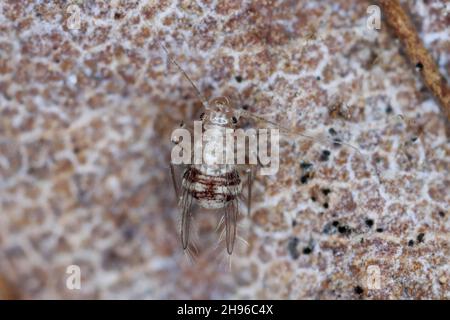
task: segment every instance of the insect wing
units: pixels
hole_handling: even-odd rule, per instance
[[[191,209],[192,211],[192,202],[193,198],[191,193],[189,189],[191,184],[190,182],[191,170],[189,170],[186,175],[187,179],[186,178],[187,184],[183,188],[182,196],[180,200],[180,205],[182,210],[181,225],[181,237],[183,249],[187,248],[189,244],[189,240],[190,228],[192,216]]]
[[[237,197],[236,199],[229,202],[225,208],[225,216],[226,236],[226,240],[227,250],[228,254],[232,254],[234,246],[234,244],[236,236],[237,222],[238,210],[238,202]]]

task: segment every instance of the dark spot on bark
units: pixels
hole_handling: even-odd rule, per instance
[[[319,77],[318,75],[316,78],[317,81],[320,81],[321,79],[320,75]]]
[[[408,242],[408,246],[412,247],[414,244],[414,240],[409,240]]]
[[[381,233],[384,231],[383,228],[378,228],[377,227],[376,232]]]
[[[375,222],[371,219],[366,219],[365,222],[368,227],[372,227],[374,223]]]
[[[330,192],[331,194],[331,190],[329,188],[325,188],[321,190],[322,192],[325,196],[329,194]]]
[[[439,213],[438,213],[440,217],[445,217],[445,212],[443,211],[439,211]]]
[[[118,12],[117,11],[114,15],[114,19],[118,20],[122,18],[123,17],[122,13]]]
[[[336,227],[339,225],[339,221],[333,221],[332,224],[335,228]]]
[[[354,292],[359,295],[363,294],[364,291],[362,287],[361,286],[357,286],[354,288]]]
[[[122,234],[126,241],[127,240],[131,240],[133,239],[135,235],[135,231],[133,227],[127,227],[122,230]]]
[[[421,62],[419,62],[416,64],[416,68],[419,70],[422,70],[424,66],[423,65]]]
[[[329,206],[328,202],[325,202],[323,205],[324,208],[327,209],[329,208]]]
[[[316,202],[316,197],[312,196],[311,199],[313,202]]]
[[[306,184],[310,178],[310,174],[308,173],[304,174],[301,178],[301,180],[300,178],[302,184]]]
[[[413,142],[417,141],[418,138],[419,137],[415,136],[411,138],[411,142]]]
[[[311,168],[312,168],[313,165],[310,163],[305,162],[301,162],[300,166],[303,170],[307,170]]]
[[[329,131],[330,134],[332,135],[336,135],[337,133],[335,129],[334,128],[330,128]]]
[[[294,260],[298,259],[298,258],[300,254],[299,254],[297,246],[298,246],[299,240],[297,237],[294,237],[290,239],[288,243],[288,251],[291,256]]]
[[[323,161],[328,161],[329,159],[329,155],[330,157],[331,152],[327,150],[323,150],[320,157],[320,161],[325,162]]]
[[[292,223],[292,227],[295,227],[297,225],[297,221],[295,220],[293,220]]]
[[[310,254],[312,251],[313,250],[309,247],[305,247],[303,250],[303,254]]]
[[[349,235],[351,233],[351,229],[346,225],[342,226],[339,226],[338,228],[338,232],[345,235]]]
[[[249,109],[249,105],[246,105],[246,104],[242,106],[242,109],[247,110]]]
[[[392,113],[393,111],[393,109],[391,105],[388,105],[386,108],[385,112],[388,114]]]
[[[238,75],[235,77],[235,80],[239,83],[241,83],[243,79],[242,76]]]
[[[112,249],[110,250],[109,250],[103,255],[102,260],[102,265],[105,270],[115,270],[120,269],[123,267],[123,263],[124,261],[122,257],[113,249]]]
[[[424,233],[420,233],[417,237],[417,239],[418,243],[422,243],[424,240],[425,235]]]
[[[333,228],[331,223],[329,223],[325,224],[325,225],[322,232],[325,234],[330,234],[332,230],[332,228]]]

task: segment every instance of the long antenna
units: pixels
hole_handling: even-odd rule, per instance
[[[188,75],[184,70],[171,55],[167,49],[163,44],[158,41],[158,42],[161,47],[165,52],[170,61],[175,65],[184,76],[190,83],[195,90],[198,96],[201,101],[204,108],[207,109],[207,105],[208,105],[207,101],[198,88]]]
[[[355,150],[361,155],[363,155],[360,149],[352,145],[352,144],[337,140],[324,137],[316,137],[309,135],[296,131],[291,130],[285,127],[281,126],[277,123],[264,118],[260,116],[244,110],[239,110],[240,114],[246,117],[255,119],[272,125],[277,128],[282,132],[288,135],[293,136],[299,136],[304,138],[308,140],[320,142],[325,142],[342,145],[347,146]]]

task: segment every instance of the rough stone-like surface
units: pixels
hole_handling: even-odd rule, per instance
[[[450,150],[439,109],[423,85],[418,72],[405,60],[398,42],[391,37],[384,22],[379,31],[366,29],[368,1],[222,1],[218,0],[176,1],[24,1],[2,0],[0,10],[0,297],[41,298],[208,298],[369,299],[450,298],[449,238],[450,220]],[[240,234],[249,244],[238,243],[229,272],[226,257],[211,253],[218,240],[211,220],[219,214],[199,211],[199,254],[195,265],[187,263],[177,233],[178,214],[168,172],[171,130],[182,120],[192,122],[201,107],[194,91],[155,42],[156,38],[163,42],[208,98],[224,94],[235,100],[237,109],[247,104],[250,110],[289,127],[319,134],[330,132],[359,147],[364,156],[347,147],[287,139],[281,143],[281,165],[277,176],[257,177],[251,218],[243,216]],[[449,14],[444,1],[405,1],[423,38],[447,79],[450,73]],[[66,289],[67,265],[80,265],[82,273],[82,290]],[[380,289],[368,287],[368,266],[380,268]],[[80,30],[67,28],[78,7],[81,14]],[[307,173],[300,163],[312,163]]]

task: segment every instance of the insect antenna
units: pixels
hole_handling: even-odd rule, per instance
[[[167,49],[162,43],[158,41],[158,43],[165,52],[170,61],[176,66],[183,75],[189,82],[196,92],[196,93],[198,97],[201,101],[204,108],[207,109],[208,104],[206,99],[202,94],[201,92],[187,73],[178,63],[171,55]]]
[[[282,126],[275,122],[264,118],[260,116],[245,110],[240,110],[240,115],[249,118],[269,124],[273,126],[278,129],[285,134],[291,136],[295,136],[304,138],[308,140],[319,142],[326,143],[326,142],[336,144],[347,146],[355,150],[361,155],[363,155],[360,149],[353,145],[336,139],[330,139],[326,137],[322,137],[314,136],[303,133],[296,130],[292,130]]]
[[[260,116],[245,110],[239,110],[239,115],[245,117],[259,121],[260,121],[275,127],[285,134],[292,137],[301,137],[311,141],[322,143],[329,143],[341,145],[346,146],[356,151],[358,155],[362,158],[365,164],[369,163],[368,169],[373,176],[377,178],[379,183],[382,183],[379,171],[374,165],[370,163],[365,154],[357,147],[349,143],[344,142],[340,140],[335,139],[331,139],[323,136],[322,137],[309,135],[301,132],[298,130],[292,130],[282,126],[275,122],[264,118]]]

